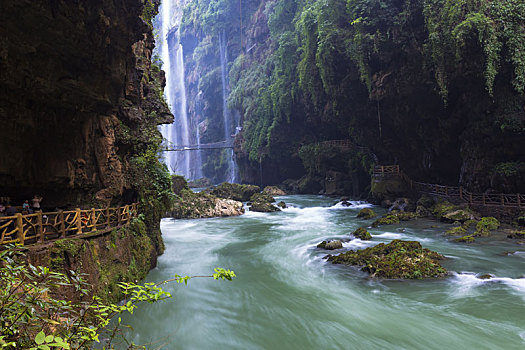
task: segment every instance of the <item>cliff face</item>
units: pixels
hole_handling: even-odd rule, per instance
[[[0,193],[18,202],[37,193],[44,197],[43,207],[102,205],[136,199],[136,190],[127,175],[130,171],[130,158],[143,152],[150,140],[138,140],[131,144],[126,138],[129,134],[170,120],[171,116],[161,97],[165,78],[160,70],[152,70],[150,60],[154,43],[150,26],[143,19],[144,5],[142,0],[124,1],[92,1],[66,2],[12,1],[6,0],[0,6]]]
[[[242,181],[273,183],[308,173],[316,191],[337,173],[346,188],[360,187],[359,193],[367,188],[367,181],[362,181],[371,162],[359,154],[334,157],[335,161],[319,158],[320,152],[306,152],[304,146],[327,140],[349,139],[373,152],[381,164],[399,164],[414,180],[464,186],[473,191],[523,192],[525,169],[524,139],[525,103],[523,92],[525,42],[521,33],[525,9],[520,1],[496,1],[485,4],[470,0],[458,5],[442,0],[376,2],[353,0],[309,1],[255,1],[243,11],[243,47],[237,50],[240,24],[235,19],[222,22],[221,11],[208,6],[212,1],[200,1],[188,10],[191,19],[188,31],[198,41],[193,59],[199,60],[215,40],[213,35],[223,28],[230,34],[230,85],[229,107],[241,112],[243,131],[235,143]],[[225,9],[234,6],[234,1],[219,1]],[[208,27],[214,13],[215,28]]]

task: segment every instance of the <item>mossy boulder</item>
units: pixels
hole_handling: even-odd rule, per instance
[[[179,194],[173,203],[171,210],[165,216],[180,219],[189,219],[202,218],[221,217],[242,215],[244,211],[242,202],[229,199],[218,198],[208,193],[203,192],[199,193],[195,193],[189,189],[183,189]]]
[[[382,217],[373,222],[371,226],[375,228],[376,227],[384,225],[390,225],[399,223],[400,221],[398,217],[395,215],[389,214],[387,215]]]
[[[451,228],[445,232],[445,235],[464,235],[468,232],[467,231],[463,226],[456,226]]]
[[[478,222],[475,220],[467,220],[462,224],[458,226],[453,227],[445,232],[445,235],[466,235],[468,230],[471,226],[476,224]]]
[[[500,225],[500,223],[496,218],[492,217],[483,217],[476,225],[476,230],[474,234],[476,236],[489,236],[491,231],[498,229]]]
[[[365,228],[361,227],[357,229],[351,234],[355,237],[362,240],[368,240],[372,239],[372,237],[368,231]]]
[[[249,200],[252,196],[260,191],[260,187],[253,185],[244,185],[228,183],[223,183],[210,191],[210,194],[220,198],[231,199],[238,201],[244,202]]]
[[[442,221],[447,222],[463,222],[474,219],[473,218],[473,214],[468,210],[464,209],[458,209],[443,214],[441,218]]]
[[[263,193],[268,194],[272,196],[282,196],[286,195],[286,192],[276,186],[266,186],[263,191]]]
[[[271,195],[264,193],[256,193],[251,196],[250,200],[251,204],[250,211],[259,212],[273,212],[280,211],[280,209],[272,204],[275,200]]]
[[[447,274],[447,270],[440,265],[439,260],[445,259],[442,255],[438,253],[422,247],[420,243],[416,241],[407,241],[395,240],[388,244],[382,243],[374,247],[356,251],[350,251],[334,256],[330,256],[327,260],[335,264],[341,264],[362,266],[362,270],[371,274],[372,277],[395,279],[416,279],[442,277]]]
[[[277,203],[277,206],[283,209],[286,209],[287,207],[286,203],[283,201],[279,201],[281,202]]]
[[[332,250],[339,249],[343,248],[342,242],[339,240],[335,240],[331,241],[324,241],[317,245],[317,248],[328,250]]]
[[[366,219],[364,220],[371,219],[377,216],[377,214],[370,208],[364,208],[362,209],[361,209],[357,216],[357,218]]]
[[[465,235],[464,237],[458,238],[454,240],[455,242],[464,243],[471,243],[475,241],[475,239],[473,235]]]
[[[474,219],[474,213],[468,208],[463,207],[455,205],[447,201],[443,201],[435,204],[432,208],[432,213],[438,220],[449,223],[460,222],[462,223]]]

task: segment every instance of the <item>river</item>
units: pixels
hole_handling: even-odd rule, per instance
[[[220,282],[209,279],[192,279],[188,285],[171,284],[164,287],[173,294],[173,299],[150,305],[143,305],[131,316],[123,319],[134,328],[126,336],[137,344],[154,344],[153,348],[163,345],[167,349],[525,349],[525,248],[510,241],[487,239],[469,245],[452,242],[442,234],[449,226],[424,219],[369,230],[374,238],[368,242],[354,239],[344,244],[346,248],[363,248],[394,239],[417,240],[425,247],[440,252],[448,258],[443,265],[452,272],[447,279],[415,281],[380,281],[372,279],[356,268],[329,264],[323,258],[328,252],[314,248],[317,243],[328,238],[351,238],[350,234],[354,229],[372,222],[356,219],[357,211],[368,204],[356,202],[349,208],[344,208],[333,199],[320,196],[285,196],[279,198],[293,207],[278,213],[248,213],[240,217],[199,220],[164,220],[161,225],[167,251],[159,258],[158,267],[150,272],[146,281],[159,282],[175,275],[209,275],[215,266],[234,270],[238,277],[232,282]],[[492,280],[480,280],[475,274],[495,274]]]

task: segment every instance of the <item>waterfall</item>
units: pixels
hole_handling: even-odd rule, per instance
[[[230,115],[231,113],[227,105],[227,97],[229,93],[229,87],[227,63],[228,63],[227,40],[225,31],[222,31],[219,37],[219,49],[220,53],[221,75],[222,88],[223,106],[224,140],[226,141],[232,141],[232,128]],[[238,172],[235,160],[235,155],[233,149],[228,150],[228,171],[225,177],[225,181],[233,183],[237,181],[237,172]],[[238,125],[237,124],[236,129],[237,131]]]
[[[162,67],[166,75],[165,97],[171,110],[175,117],[174,123],[170,125],[165,125],[160,128],[162,134],[167,142],[167,146],[186,146],[199,144],[199,135],[197,123],[191,121],[188,115],[184,65],[184,50],[180,40],[180,27],[185,0],[163,0],[156,21],[156,26],[159,31],[158,49],[163,63]],[[200,151],[185,151],[183,152],[166,152],[164,159],[171,173],[182,175],[186,178],[192,180],[202,177]]]

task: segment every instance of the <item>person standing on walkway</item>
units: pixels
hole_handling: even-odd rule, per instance
[[[43,197],[36,195],[35,195],[32,200],[32,206],[35,212],[36,211],[40,211],[41,209],[41,202],[43,199]]]

